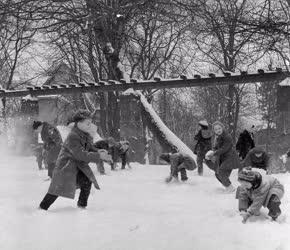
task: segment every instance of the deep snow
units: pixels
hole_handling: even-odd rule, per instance
[[[277,223],[265,218],[268,209],[262,209],[262,215],[245,224],[241,224],[241,218],[237,210],[237,202],[234,198],[234,194],[224,194],[221,187],[214,177],[213,173],[206,169],[204,177],[196,176],[196,172],[189,172],[189,181],[185,183],[177,183],[165,184],[164,179],[169,173],[168,166],[148,166],[133,164],[133,170],[111,172],[107,166],[107,176],[97,176],[102,191],[92,190],[87,210],[79,210],[76,206],[76,200],[59,198],[48,211],[37,210],[37,207],[47,190],[49,182],[44,180],[46,176],[46,171],[38,171],[34,157],[15,157],[3,156],[0,160],[1,173],[0,192],[0,250],[18,249],[27,250],[120,250],[219,250],[290,250],[290,223],[288,219],[290,215],[290,197],[289,192],[290,174],[276,175],[285,186],[286,190],[282,205],[283,215]],[[231,178],[237,186],[235,170]],[[96,171],[96,166],[92,165],[93,170]]]

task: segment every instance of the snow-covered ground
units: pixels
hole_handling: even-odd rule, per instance
[[[76,206],[76,200],[59,198],[48,211],[37,210],[37,207],[47,190],[49,182],[44,180],[46,176],[46,171],[38,171],[35,159],[31,157],[7,158],[2,155],[0,162],[1,173],[0,190],[0,250],[96,250],[188,250],[286,250],[290,249],[290,196],[289,192],[290,174],[277,175],[281,182],[285,184],[286,194],[283,200],[282,209],[284,214],[277,223],[265,218],[268,210],[262,209],[262,215],[250,221],[246,224],[242,224],[237,208],[237,202],[234,198],[234,194],[224,194],[221,187],[211,172],[207,171],[203,177],[196,176],[196,172],[189,172],[189,181],[185,183],[177,183],[165,184],[164,179],[169,172],[167,166],[148,166],[133,164],[133,170],[110,172],[107,166],[107,176],[97,176],[101,187],[101,191],[93,190],[86,210],[79,210]],[[236,186],[236,170],[231,177]],[[95,172],[97,167],[92,166]]]

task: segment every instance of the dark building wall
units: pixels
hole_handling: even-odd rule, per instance
[[[132,96],[121,96],[120,101],[121,119],[120,130],[121,140],[129,140],[131,147],[131,161],[136,161],[141,163],[145,163],[144,156],[145,158],[145,148],[144,131],[143,127],[140,107],[137,100]]]

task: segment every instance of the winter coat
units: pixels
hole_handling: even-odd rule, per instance
[[[109,154],[113,155],[112,156],[113,162],[119,161],[118,160],[121,155],[128,154],[129,148],[125,150],[123,147],[124,145],[128,143],[128,141],[119,141],[121,142],[117,142],[116,144],[109,148]]]
[[[239,187],[239,199],[251,199],[249,200],[253,202],[247,210],[249,213],[254,215],[259,213],[259,211],[263,205],[266,208],[272,195],[276,195],[281,199],[284,193],[284,188],[282,184],[274,177],[269,175],[262,177],[262,181],[260,185],[257,189],[247,189]]]
[[[206,129],[200,129],[198,133],[196,134],[194,138],[197,142],[194,149],[194,153],[197,154],[204,154],[211,149],[211,139],[212,135],[210,130]]]
[[[236,146],[236,150],[238,151],[239,155],[240,158],[244,159],[249,151],[256,146],[253,139],[250,133],[246,130],[244,130],[239,136]]]
[[[268,154],[264,151],[258,148],[252,148],[248,153],[246,157],[242,163],[242,166],[245,167],[252,166],[250,167],[257,168],[267,170],[269,166],[269,162],[270,158]],[[261,157],[257,157],[255,154],[257,153],[262,153],[262,155]]]
[[[46,159],[47,163],[55,163],[58,157],[59,153],[61,149],[62,142],[62,138],[58,129],[49,124],[45,122],[44,121],[43,126],[41,132],[41,138],[44,144],[43,147],[47,154],[46,155]]]
[[[170,162],[172,169],[176,169],[177,168],[179,170],[183,168],[187,169],[188,170],[193,170],[197,168],[196,164],[193,158],[186,154],[178,153],[174,153],[170,155]]]
[[[236,151],[235,151],[233,147],[233,143],[232,139],[230,135],[224,131],[221,135],[217,136],[216,139],[215,144],[213,148],[214,150],[214,157],[216,157],[219,168],[220,169],[233,169],[240,168],[240,161]]]
[[[92,139],[89,134],[82,131],[75,126],[74,126],[65,141],[62,147],[58,158],[56,164],[53,174],[51,183],[49,188],[48,193],[73,199],[75,195],[75,192],[77,187],[76,180],[78,171],[82,171],[90,180],[91,182],[96,183],[95,177],[91,169],[88,164],[90,162],[94,162],[96,163],[100,161],[99,153],[95,152],[88,152],[92,146]]]

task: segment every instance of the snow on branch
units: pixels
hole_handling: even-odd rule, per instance
[[[194,159],[196,160],[196,157],[190,148],[183,143],[164,123],[160,118],[156,112],[154,110],[151,104],[149,104],[147,100],[143,94],[139,91],[134,91],[133,89],[129,89],[122,94],[127,95],[133,95],[139,99],[141,106],[143,110],[143,115],[145,115],[146,120],[148,124],[147,124],[151,131],[157,138],[160,144],[167,150],[181,152],[189,155]]]

